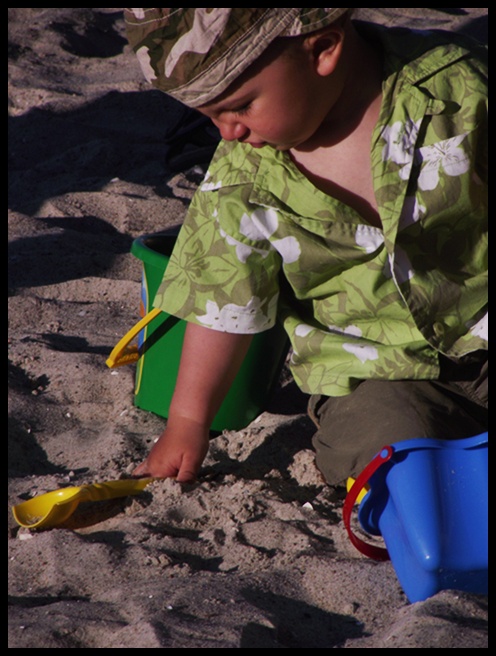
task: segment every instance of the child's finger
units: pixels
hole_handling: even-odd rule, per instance
[[[145,464],[146,463],[142,463],[139,465],[133,470],[132,475],[135,476],[140,476],[149,475],[149,473]]]
[[[182,460],[181,465],[177,474],[176,479],[179,482],[191,482],[196,480],[197,475],[201,462],[198,462],[197,459],[184,456]]]

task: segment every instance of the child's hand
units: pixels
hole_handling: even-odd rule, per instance
[[[194,481],[208,450],[209,442],[209,430],[193,422],[187,422],[188,426],[183,426],[179,429],[175,426],[168,426],[154,445],[146,459],[132,473],[136,476],[150,476],[156,478],[162,478],[175,477],[178,482],[189,482]]]
[[[173,397],[170,404],[167,428],[153,447],[145,461],[134,470],[133,474],[137,476],[150,476],[156,478],[175,477],[178,482],[189,482],[195,479],[208,450],[209,440],[209,428],[245,357],[253,336],[249,334],[234,334],[222,332],[192,323],[188,323],[185,333],[179,370]]]

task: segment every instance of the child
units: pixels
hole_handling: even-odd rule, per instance
[[[298,386],[310,396],[309,411],[318,428],[313,440],[317,465],[330,485],[340,485],[349,475],[356,476],[384,444],[417,437],[464,438],[487,430],[487,364],[486,317],[487,131],[485,66],[479,49],[465,39],[457,46],[454,35],[385,28],[352,20],[348,8],[195,8],[125,10],[128,36],[146,75],[155,86],[213,120],[223,139],[191,204],[154,305],[188,321],[179,374],[165,431],[134,474],[193,481],[208,450],[209,426],[248,349],[252,335],[282,321],[292,343],[291,369]]]

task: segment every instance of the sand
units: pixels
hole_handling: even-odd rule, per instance
[[[182,143],[169,144],[182,115],[179,106],[147,86],[125,39],[121,10],[111,8],[9,8],[9,463],[8,482],[9,648],[487,648],[487,597],[447,590],[413,605],[407,600],[390,562],[378,563],[363,556],[350,544],[340,517],[344,493],[326,488],[315,468],[311,447],[312,425],[305,413],[306,397],[296,389],[286,368],[266,412],[242,431],[226,431],[214,439],[197,484],[181,485],[171,480],[153,482],[141,495],[99,504],[83,504],[63,527],[33,532],[16,525],[10,507],[30,497],[56,488],[127,477],[162,430],[166,420],[134,406],[134,365],[110,371],[104,362],[114,345],[138,319],[141,262],[129,252],[132,241],[140,235],[180,225],[190,199],[201,177],[203,150],[190,145],[174,159]],[[470,31],[487,40],[487,9],[360,9],[362,17],[395,24]]]

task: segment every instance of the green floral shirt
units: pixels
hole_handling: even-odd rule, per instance
[[[226,332],[257,333],[269,329],[279,316],[292,343],[291,370],[302,391],[336,396],[347,394],[363,379],[433,379],[439,375],[438,353],[454,358],[487,346],[487,85],[485,64],[466,49],[448,42],[446,35],[367,27],[371,38],[380,39],[384,54],[383,106],[372,138],[371,153],[375,191],[383,229],[368,225],[355,210],[320,191],[294,166],[288,154],[267,147],[256,150],[245,144],[221,142],[204,181],[194,196],[154,305],[186,320]]]

